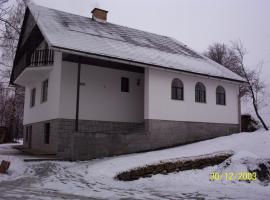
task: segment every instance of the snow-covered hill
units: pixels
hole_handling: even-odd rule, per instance
[[[258,163],[265,162],[270,159],[270,132],[260,131],[253,133],[241,133],[168,149],[144,153],[126,155],[81,162],[51,162],[47,161],[26,163],[22,161],[25,156],[16,154],[16,150],[12,150],[10,145],[0,145],[0,160],[9,160],[12,162],[8,175],[0,175],[0,193],[2,197],[17,197],[21,195],[26,199],[35,196],[35,199],[53,199],[65,195],[66,198],[77,198],[82,199],[86,197],[92,197],[96,199],[119,199],[123,198],[130,199],[226,199],[269,199],[270,193],[270,187],[267,182],[263,183],[257,180],[249,182],[233,180],[210,181],[210,175],[213,171],[220,173],[229,172],[233,173],[246,172],[250,169],[258,167]],[[208,167],[201,170],[191,170],[165,175],[155,175],[150,178],[145,178],[130,182],[122,182],[114,179],[115,175],[122,171],[167,159],[169,159],[213,153],[219,151],[225,151],[232,150],[236,153],[232,158],[217,166]]]

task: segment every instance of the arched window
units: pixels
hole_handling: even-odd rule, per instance
[[[226,103],[226,97],[225,90],[222,86],[218,86],[216,89],[216,104],[219,105],[225,105]]]
[[[195,87],[195,102],[207,103],[206,102],[206,89],[203,83],[198,82]]]
[[[184,89],[182,81],[176,78],[177,79],[173,79],[171,87],[171,98],[177,100],[184,100]]]

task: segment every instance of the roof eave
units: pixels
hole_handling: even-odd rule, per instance
[[[130,60],[121,58],[114,57],[106,55],[103,55],[76,50],[58,46],[52,45],[51,47],[52,49],[57,50],[68,53],[74,53],[78,55],[92,57],[96,58],[109,60],[111,61],[120,62],[136,66],[143,67],[150,67],[159,68],[164,70],[177,71],[189,74],[192,74],[205,77],[209,77],[217,79],[227,80],[228,81],[237,83],[241,84],[247,82],[244,80],[240,80],[223,77],[212,75],[195,72],[184,70],[167,67],[157,65],[153,64],[145,63],[137,61]]]

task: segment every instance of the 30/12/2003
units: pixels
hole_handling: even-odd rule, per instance
[[[238,173],[232,172],[226,172],[220,173],[216,172],[212,172],[210,175],[210,180],[213,181],[218,181],[222,180],[231,181],[255,181],[257,180],[257,176],[256,172],[236,172]]]

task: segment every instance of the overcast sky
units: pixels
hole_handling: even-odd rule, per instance
[[[206,50],[209,45],[215,42],[224,43],[228,44],[230,41],[241,40],[248,51],[246,62],[248,67],[255,67],[260,61],[264,61],[264,78],[270,77],[270,0],[146,0],[66,0],[32,0],[37,4],[89,17],[91,16],[91,10],[96,7],[108,10],[108,21],[114,23],[173,37],[200,52]]]

